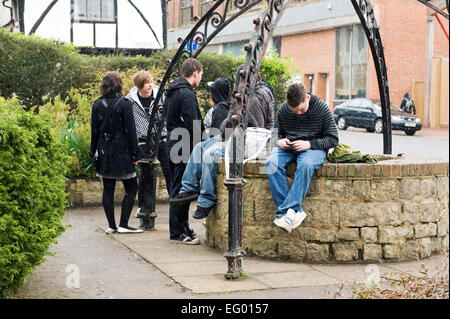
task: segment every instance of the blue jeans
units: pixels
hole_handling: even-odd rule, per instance
[[[182,181],[182,187],[179,192],[193,191],[197,191],[200,187],[200,183],[202,172],[202,158],[204,153],[208,147],[217,141],[213,138],[209,138],[209,139],[200,143],[196,144],[192,151],[183,176]]]
[[[303,210],[302,203],[306,195],[312,176],[317,168],[326,161],[326,151],[322,150],[314,150],[310,149],[305,151],[299,152],[288,150],[284,150],[277,147],[272,152],[265,164],[266,169],[268,173],[268,179],[273,199],[278,209],[275,215],[278,218],[286,214],[287,210],[291,208],[297,212]],[[290,189],[286,177],[286,172],[285,168],[291,163],[297,162],[297,168],[294,179]]]
[[[224,156],[225,150],[225,143],[216,141],[213,137],[196,145],[193,150],[182,179],[182,186],[179,192],[194,191],[199,191],[198,204],[201,207],[208,207],[214,205],[218,199],[215,191],[215,182],[217,174],[218,164],[217,165],[219,159]]]

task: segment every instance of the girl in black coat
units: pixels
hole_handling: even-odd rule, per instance
[[[143,231],[128,226],[128,221],[135,201],[137,189],[136,164],[138,153],[138,147],[136,131],[132,108],[132,102],[121,96],[122,80],[119,72],[109,72],[104,77],[100,86],[101,97],[93,103],[91,121],[91,139],[90,152],[98,177],[102,177],[103,185],[103,195],[102,202],[109,225],[106,232],[110,234],[115,232],[124,233],[134,233]],[[122,180],[125,190],[125,195],[123,200],[119,228],[117,229],[114,216],[114,195],[115,185],[117,179]]]

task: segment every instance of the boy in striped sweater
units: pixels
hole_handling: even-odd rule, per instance
[[[328,150],[338,145],[338,134],[329,106],[319,98],[306,92],[305,87],[301,84],[292,84],[287,88],[287,101],[282,104],[275,120],[273,133],[274,149],[265,164],[267,170],[270,187],[273,199],[277,207],[274,223],[288,232],[298,227],[307,216],[302,207],[302,203],[308,189],[310,181],[315,170],[326,161]],[[297,169],[290,190],[287,182],[285,168],[291,163],[297,163]]]

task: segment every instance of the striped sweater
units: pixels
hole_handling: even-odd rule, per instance
[[[296,114],[286,103],[283,103],[278,112],[274,125],[274,133],[278,135],[278,139],[274,138],[274,146],[279,139],[287,138],[291,141],[302,140],[309,141],[312,149],[320,149],[327,150],[338,145],[338,132],[332,115],[329,106],[323,101],[312,94],[307,112],[301,115]]]

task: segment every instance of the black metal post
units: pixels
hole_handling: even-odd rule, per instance
[[[159,147],[160,136],[164,125],[163,98],[163,94],[166,85],[170,79],[176,78],[179,74],[182,62],[189,57],[197,57],[205,46],[206,47],[211,40],[232,21],[264,0],[215,0],[215,4],[210,9],[202,18],[194,17],[195,25],[185,39],[179,39],[180,46],[172,60],[167,61],[168,67],[164,76],[159,85],[159,89],[155,98],[154,104],[159,106],[152,109],[149,121],[148,137],[146,145],[147,154],[146,158],[149,165],[152,165],[156,159]],[[150,219],[156,217],[153,206],[156,201],[156,172],[149,178],[150,182],[145,187],[145,191],[151,198],[147,207],[142,214],[148,214],[150,211]],[[196,52],[186,51],[186,44],[196,40],[198,47]],[[231,8],[231,1],[234,1],[235,5],[238,9],[234,14],[228,17],[227,14]],[[225,3],[224,11],[220,13],[215,10],[223,3]],[[141,219],[141,225],[147,224],[146,217]],[[209,33],[208,26],[212,27],[213,32]],[[151,226],[151,220],[147,222]],[[203,27],[203,31],[198,30]],[[162,6],[163,10],[167,9]]]
[[[228,249],[224,256],[226,257],[228,264],[228,272],[224,275],[228,279],[237,279],[241,276],[243,267],[243,257],[245,256],[245,252],[243,248],[243,226],[242,222],[243,218],[243,188],[245,184],[245,181],[241,179],[227,179],[224,183],[228,189],[229,193],[228,204],[229,202],[228,231]]]
[[[141,209],[138,213],[137,216],[140,220],[139,228],[146,230],[155,230],[155,219],[157,215],[155,211],[156,205],[156,176],[157,168],[158,164],[153,162],[141,162],[141,174],[142,174],[140,183],[142,188],[142,204]]]
[[[383,47],[379,31],[379,27],[375,18],[374,8],[371,0],[351,0],[351,1],[360,20],[368,40],[372,55],[377,75],[382,110],[383,130],[383,154],[392,154],[392,133],[391,122],[390,101],[388,79]]]
[[[231,108],[232,116],[235,120],[233,124],[233,133],[231,145],[227,146],[231,148],[229,170],[229,176],[224,183],[228,189],[229,193],[229,218],[228,241],[228,249],[224,256],[227,260],[228,264],[228,271],[224,277],[228,279],[239,279],[243,273],[243,258],[245,254],[243,246],[243,188],[247,182],[243,179],[244,158],[245,148],[245,137],[247,126],[247,120],[246,116],[247,110],[251,107],[250,103],[255,89],[257,75],[260,70],[262,61],[274,29],[279,21],[285,9],[287,1],[279,0],[267,0],[267,7],[260,17],[253,20],[255,27],[255,31],[249,44],[245,46],[247,54],[243,69],[240,71],[236,80],[237,86],[237,92],[234,96],[235,102]]]
[[[17,4],[18,6],[18,11],[19,27],[19,31],[24,34],[25,34],[24,19],[25,1],[26,0],[18,0]]]

